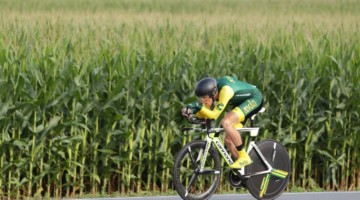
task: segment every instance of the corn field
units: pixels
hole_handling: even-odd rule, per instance
[[[50,1],[45,0],[13,1],[0,0],[0,181],[0,199],[45,196],[57,198],[88,194],[107,194],[118,193],[122,195],[145,192],[167,192],[173,190],[171,170],[175,154],[184,144],[198,136],[185,136],[181,134],[180,126],[188,125],[181,116],[181,108],[195,98],[193,92],[196,81],[207,75],[216,77],[231,75],[255,85],[262,91],[267,111],[259,117],[257,124],[261,129],[261,138],[275,138],[288,148],[292,163],[292,173],[289,188],[336,190],[360,190],[360,91],[360,1],[356,0],[274,0],[239,0],[176,0],[172,1],[158,0],[121,1],[107,0]],[[225,175],[218,191],[232,191]]]

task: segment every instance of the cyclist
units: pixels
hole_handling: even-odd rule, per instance
[[[217,119],[224,110],[227,105],[232,106],[232,111],[226,114],[221,123],[225,131],[225,143],[232,155],[236,160],[230,167],[234,169],[240,169],[252,163],[252,160],[246,152],[243,145],[241,137],[236,128],[242,128],[243,126],[242,122],[245,122],[247,118],[256,113],[262,108],[262,103],[263,101],[261,92],[253,85],[240,81],[233,77],[227,76],[217,79],[208,77],[201,80],[196,84],[195,93],[198,98],[198,100],[187,105],[182,110],[182,115],[189,118],[194,115],[199,118]]]

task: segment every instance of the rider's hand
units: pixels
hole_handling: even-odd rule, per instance
[[[182,109],[182,115],[185,117],[189,118],[193,113],[192,114],[192,109],[188,107],[186,107]]]
[[[194,102],[189,104],[184,108],[182,110],[182,115],[185,117],[189,118],[191,117],[201,110],[202,106],[202,103],[197,101]]]

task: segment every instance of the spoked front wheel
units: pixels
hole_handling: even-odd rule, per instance
[[[261,153],[266,160],[273,168],[272,172],[267,174],[251,176],[246,182],[249,191],[255,198],[268,200],[277,198],[283,191],[287,185],[289,180],[291,167],[290,160],[288,153],[286,149],[283,145],[276,141],[272,140],[264,140],[256,144]],[[249,152],[249,155],[253,161],[252,164],[245,167],[245,174],[255,174],[259,172],[267,170],[267,168],[261,157],[259,155],[254,148]]]
[[[211,146],[208,154],[205,159],[204,170],[200,171],[200,167],[204,154],[206,143],[205,141],[192,141],[179,151],[175,159],[173,171],[173,179],[175,188],[178,193],[183,199],[188,200],[200,200],[207,199],[211,197],[218,187],[220,183],[220,175],[221,164],[218,152],[217,152],[213,146]]]

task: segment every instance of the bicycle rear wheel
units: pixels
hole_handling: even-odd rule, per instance
[[[221,164],[218,152],[216,151],[214,147],[211,147],[207,156],[205,164],[204,172],[199,172],[200,166],[200,161],[203,156],[206,144],[206,141],[192,141],[180,150],[175,159],[173,171],[173,176],[174,186],[176,190],[181,197],[186,200],[194,200],[207,199],[211,197],[218,187],[220,183],[221,170]]]
[[[258,199],[274,199],[281,195],[287,184],[290,177],[290,172],[291,168],[290,159],[288,153],[286,149],[283,145],[276,141],[272,140],[264,140],[256,144],[258,148],[261,152],[269,164],[277,171],[283,171],[288,176],[280,177],[269,174],[251,176],[246,182],[248,189],[252,196]],[[245,174],[252,174],[258,172],[267,170],[266,166],[254,148],[249,152],[249,155],[253,161],[252,164],[245,167]],[[265,182],[269,182],[266,185],[267,189],[265,189],[266,193],[262,189]],[[276,174],[276,172],[273,173]]]

